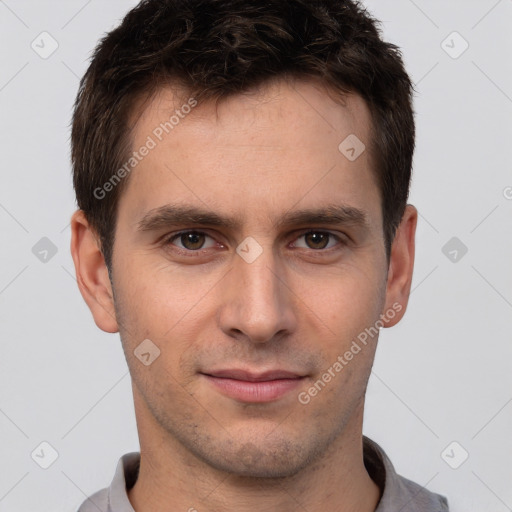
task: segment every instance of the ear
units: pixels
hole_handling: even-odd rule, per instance
[[[418,213],[416,208],[412,205],[407,205],[400,224],[398,227],[392,244],[386,290],[385,308],[381,317],[384,323],[384,327],[390,327],[397,324],[403,316],[407,306],[410,293],[414,263],[415,249],[415,234],[416,230]],[[391,319],[391,315],[385,312],[394,311],[394,315]]]
[[[71,252],[75,268],[78,286],[82,296],[90,309],[96,324],[101,330],[110,333],[118,332],[118,326],[115,313],[112,290],[107,267],[100,246],[99,240],[96,233],[89,224],[82,209],[76,211],[71,217]]]

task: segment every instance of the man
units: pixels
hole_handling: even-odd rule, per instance
[[[381,40],[374,21],[360,5],[348,0],[145,0],[100,42],[80,87],[73,118],[72,155],[78,210],[73,216],[71,248],[80,290],[100,330],[120,334],[132,381],[140,451],[121,457],[112,485],[87,499],[79,510],[123,512],[228,511],[448,511],[447,500],[398,475],[380,447],[362,435],[364,398],[380,328],[394,326],[405,313],[412,279],[417,210],[407,202],[414,142],[411,84],[396,47]]]

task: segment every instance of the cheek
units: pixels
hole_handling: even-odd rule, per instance
[[[139,255],[140,264],[136,264],[137,254],[132,259],[132,263],[124,265],[119,272],[119,283],[123,284],[116,287],[119,308],[127,329],[138,337],[142,335],[159,339],[165,339],[181,328],[182,324],[194,324],[207,302],[205,298],[219,280],[219,276],[200,272],[192,267],[180,269],[165,262],[160,261],[154,264],[148,263],[146,254]]]
[[[304,279],[296,289],[296,293],[303,301],[305,312],[311,318],[311,322],[321,325],[333,340],[332,343],[339,349],[341,339],[346,342],[356,336],[367,327],[374,324],[379,317],[385,297],[385,279],[370,266],[371,271],[366,271],[360,267],[346,265],[334,274],[334,271],[318,280],[314,276]]]
[[[212,303],[210,291],[218,280],[208,276],[193,276],[189,273],[172,271],[168,265],[137,273],[133,264],[133,269],[125,268],[126,275],[136,276],[131,279],[119,279],[123,284],[116,291],[116,314],[120,320],[120,332],[126,357],[130,370],[142,393],[146,395],[143,390],[152,390],[147,393],[146,400],[158,402],[159,397],[166,400],[172,398],[176,403],[189,400],[188,389],[196,370],[194,366],[197,340],[201,338],[201,332],[208,328],[205,322],[211,325],[215,318],[216,304]],[[158,356],[150,366],[145,366],[136,355],[137,347],[148,338],[157,348]]]
[[[144,400],[138,404],[142,407],[148,408],[151,414],[162,425],[166,425],[166,429],[185,429],[187,424],[192,425],[199,422],[206,423],[208,419],[204,407],[194,398],[192,390],[188,389],[186,382],[182,382],[169,367],[168,361],[164,357],[160,357],[149,367],[138,366],[135,360],[130,368],[131,375],[139,396]]]

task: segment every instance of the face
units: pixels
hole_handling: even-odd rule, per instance
[[[396,296],[390,293],[382,227],[381,198],[372,170],[369,135],[371,119],[364,101],[354,94],[346,97],[343,104],[334,101],[317,83],[284,81],[213,104],[194,105],[165,88],[146,106],[133,131],[133,148],[152,146],[133,170],[119,203],[113,258],[113,289],[116,319],[132,378],[141,446],[156,438],[215,468],[245,475],[270,477],[292,475],[321,457],[337,439],[361,429],[364,394],[372,363],[382,317],[392,308],[395,321],[404,305],[391,307]],[[338,147],[347,137],[355,135],[367,148],[354,160],[361,146]],[[178,108],[179,114],[165,131],[162,126]]]

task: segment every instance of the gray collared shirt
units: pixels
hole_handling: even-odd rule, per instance
[[[448,503],[445,497],[431,492],[417,484],[397,474],[391,462],[380,446],[368,438],[364,436],[364,463],[369,474],[382,491],[381,499],[375,512],[448,512]],[[135,484],[138,475],[140,456],[139,452],[127,453],[119,460],[113,480],[110,486],[97,492],[88,498],[80,507],[78,512],[135,512],[128,498],[127,490]]]

